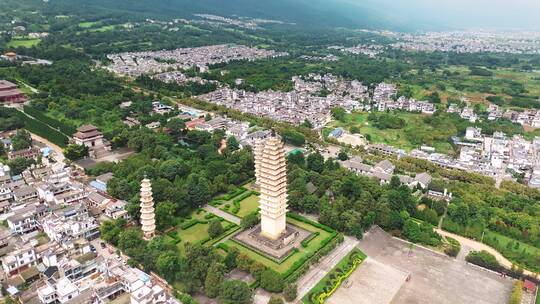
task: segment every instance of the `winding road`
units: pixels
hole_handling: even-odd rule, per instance
[[[467,255],[469,251],[481,251],[483,250],[488,252],[494,256],[500,264],[506,268],[510,269],[512,267],[513,263],[496,250],[493,248],[483,243],[466,238],[440,229],[435,229],[436,232],[442,236],[454,238],[461,244],[462,248],[458,258],[463,259]],[[523,273],[526,275],[533,276],[538,275],[535,273],[524,269]]]

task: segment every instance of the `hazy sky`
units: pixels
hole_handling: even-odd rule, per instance
[[[390,17],[409,22],[415,20],[421,23],[430,23],[434,22],[455,27],[469,28],[472,27],[486,27],[532,29],[540,29],[540,0],[344,0],[344,1],[378,10]]]

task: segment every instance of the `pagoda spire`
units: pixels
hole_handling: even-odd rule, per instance
[[[143,238],[146,240],[151,240],[155,235],[155,227],[156,229],[155,220],[155,214],[154,203],[152,193],[152,189],[150,180],[145,177],[141,182],[140,197],[140,217],[141,227],[143,234]]]

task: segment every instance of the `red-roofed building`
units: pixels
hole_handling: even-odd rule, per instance
[[[535,294],[536,292],[537,285],[533,282],[528,280],[525,280],[523,285],[523,289],[527,292],[531,294]]]
[[[198,118],[200,119],[191,120],[193,121],[186,122],[186,128],[190,130],[196,129],[195,128],[199,125],[205,123],[205,119],[203,118]]]
[[[0,80],[0,103],[9,103],[7,104],[16,103],[22,103],[26,101],[27,99],[25,95],[20,91],[18,90],[16,85],[8,81],[4,80]]]

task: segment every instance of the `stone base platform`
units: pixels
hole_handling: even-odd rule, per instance
[[[270,239],[261,235],[261,229],[260,224],[250,229],[242,231],[234,236],[234,240],[255,251],[272,258],[278,262],[283,261],[295,248],[299,248],[301,246],[301,242],[306,239],[313,233],[294,225],[287,223],[286,230],[278,239]]]

